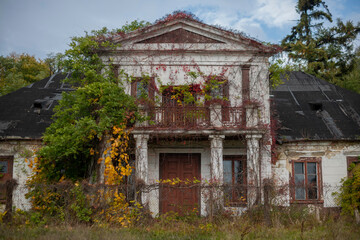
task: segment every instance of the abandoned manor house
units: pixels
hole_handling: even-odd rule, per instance
[[[204,183],[227,184],[218,191],[223,207],[239,213],[264,199],[264,183],[270,180],[281,190],[275,199],[276,204],[287,206],[294,204],[311,204],[325,208],[337,206],[332,193],[338,191],[341,179],[348,176],[348,167],[352,162],[359,163],[360,149],[360,95],[341,88],[300,71],[291,72],[281,85],[272,90],[269,83],[269,58],[282,50],[278,46],[265,44],[243,35],[205,24],[184,15],[174,16],[151,25],[113,38],[113,42],[122,45],[115,49],[101,50],[101,59],[107,65],[113,67],[116,75],[121,79],[123,73],[133,77],[131,82],[124,81],[125,92],[138,99],[144,94],[157,104],[149,105],[139,103],[139,108],[143,115],[148,116],[145,122],[137,123],[131,133],[134,144],[134,177],[147,185],[155,184],[161,179],[197,179]],[[31,154],[42,145],[42,134],[52,121],[53,109],[63,92],[73,91],[63,79],[71,77],[71,73],[57,73],[52,76],[8,94],[0,98],[0,163],[2,175],[1,182],[13,178],[18,183],[13,193],[13,206],[25,210],[32,208],[26,197],[26,179],[31,172],[24,159],[35,157]],[[141,193],[141,201],[153,215],[178,210],[179,206],[198,207],[201,215],[207,215],[207,193],[194,188],[168,191],[160,187]],[[182,86],[189,86],[190,91],[202,104],[184,103],[177,89]],[[199,89],[205,84],[211,85],[206,94],[211,98],[205,98]],[[142,81],[145,73],[148,81]]]

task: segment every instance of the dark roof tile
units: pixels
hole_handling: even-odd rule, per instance
[[[283,77],[284,84],[271,91],[271,95],[273,95],[273,103],[272,105],[274,117],[278,119],[280,127],[277,132],[277,137],[278,141],[311,140],[358,140],[360,136],[360,95],[333,85],[325,81],[308,74],[298,71],[291,72],[288,80]]]

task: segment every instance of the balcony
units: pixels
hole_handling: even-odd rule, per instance
[[[225,129],[243,129],[250,126],[248,124],[257,125],[257,119],[258,114],[254,114],[255,111],[248,111],[249,109],[245,107],[226,107],[219,105],[214,105],[209,107],[189,106],[171,106],[153,107],[146,110],[142,110],[144,115],[148,117],[149,120],[137,125],[135,129],[168,130],[188,130]],[[247,121],[245,120],[251,117],[252,121]]]

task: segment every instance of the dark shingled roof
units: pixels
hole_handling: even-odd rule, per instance
[[[284,83],[271,92],[275,117],[279,122],[280,129],[277,130],[278,136],[277,138],[279,142],[284,141],[311,140],[360,140],[360,95],[345,89],[338,87],[304,72],[295,71],[290,73],[289,80],[283,79]]]
[[[277,130],[278,136],[277,141],[318,140],[359,140],[360,134],[360,95],[333,85],[327,82],[305,73],[301,72],[291,72],[289,80],[284,80],[284,84],[271,91],[273,101],[272,112],[279,121],[281,128]],[[61,92],[71,90],[67,84],[61,82],[67,76],[64,74],[57,74],[49,78],[44,79],[33,84],[1,97],[0,98],[0,139],[9,138],[22,138],[39,139],[50,124],[54,106],[61,96]]]
[[[28,86],[8,94],[0,97],[0,139],[5,138],[22,138],[39,139],[50,124],[54,106],[61,97],[61,92],[71,90],[68,85],[61,81],[68,75],[59,73],[34,83]]]

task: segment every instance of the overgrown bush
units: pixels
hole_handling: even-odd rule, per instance
[[[354,215],[354,211],[356,210],[360,211],[360,165],[355,165],[355,163],[352,163],[349,167],[349,172],[352,172],[352,176],[347,178],[342,179],[340,192],[336,193],[336,198],[338,203],[341,207],[344,214],[349,214]]]

